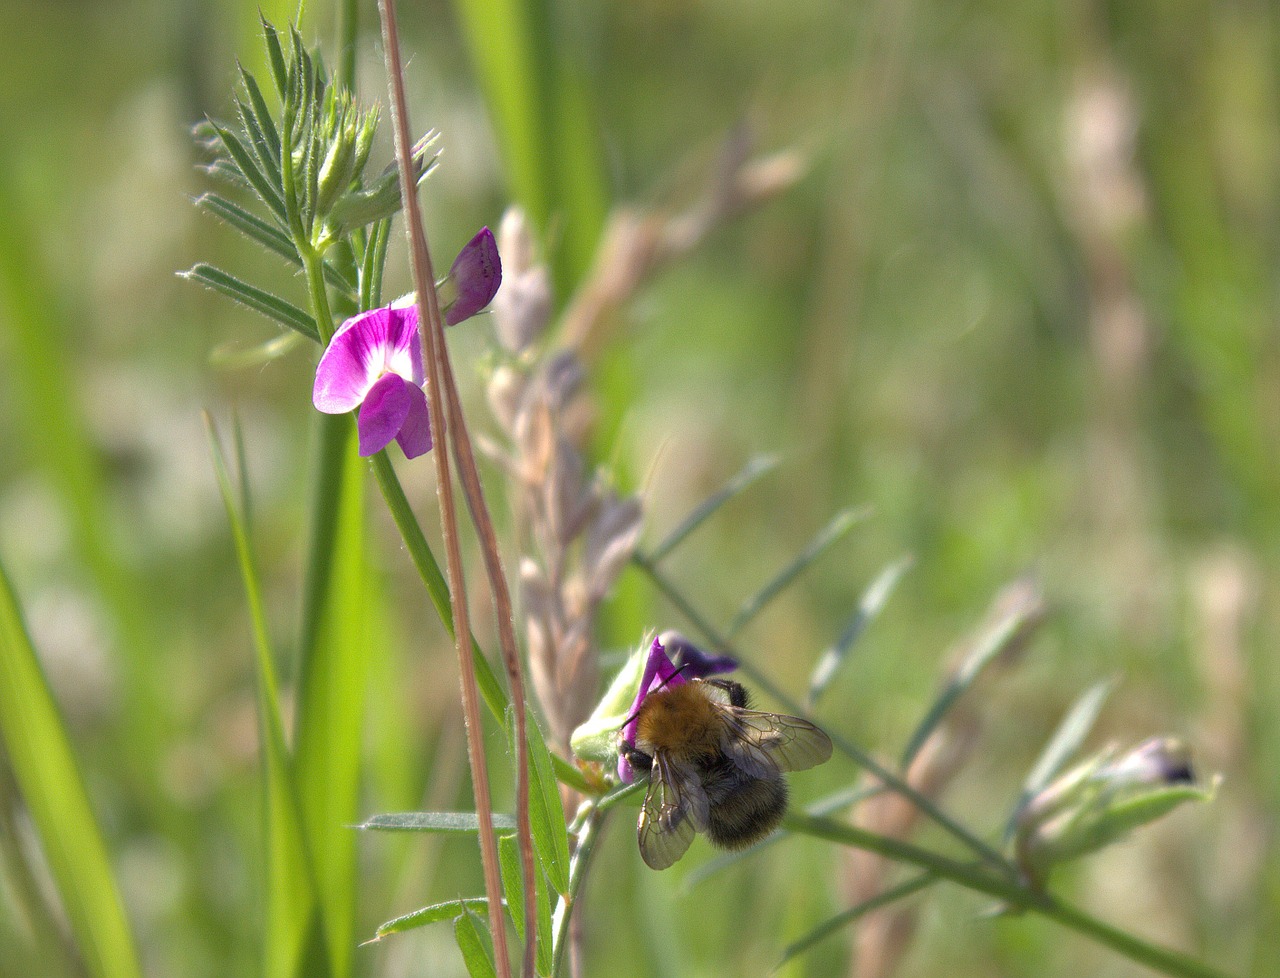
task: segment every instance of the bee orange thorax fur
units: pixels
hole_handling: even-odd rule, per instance
[[[648,753],[662,751],[684,758],[701,755],[715,755],[720,751],[725,727],[720,705],[714,703],[700,682],[690,682],[657,691],[646,697],[637,715],[637,746]]]

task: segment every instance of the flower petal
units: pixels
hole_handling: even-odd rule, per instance
[[[638,728],[638,714],[640,707],[649,693],[667,686],[678,686],[687,681],[671,662],[660,640],[655,638],[650,650],[638,690],[628,715],[630,720],[622,727],[621,739],[634,746]],[[621,753],[618,760],[618,771],[620,779],[626,783],[634,782],[635,774],[630,764]]]
[[[412,407],[411,385],[395,373],[388,373],[379,379],[369,391],[360,408],[357,420],[359,443],[359,455],[365,457],[375,454],[397,436],[409,415]]]
[[[497,292],[502,280],[502,267],[494,236],[488,227],[483,227],[460,252],[450,268],[449,277],[453,282],[457,296],[445,313],[445,324],[451,326],[470,318],[487,306]]]
[[[343,413],[357,408],[383,373],[393,372],[420,386],[424,378],[420,345],[418,340],[416,307],[391,308],[385,307],[363,313],[346,321],[334,335],[318,365],[312,403],[324,413]]]
[[[433,445],[429,411],[425,394],[421,387],[406,383],[405,387],[410,403],[409,412],[396,437],[398,443],[408,459],[416,458],[430,451]]]

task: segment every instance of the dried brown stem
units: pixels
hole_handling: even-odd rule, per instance
[[[492,824],[492,808],[474,668],[467,639],[471,635],[454,496],[447,447],[452,425],[444,407],[443,384],[445,354],[442,322],[429,250],[416,196],[416,185],[410,156],[412,144],[404,91],[403,72],[394,0],[379,0],[379,4],[406,231],[411,257],[427,376],[427,389],[437,450],[432,453],[436,464],[438,495],[446,553],[462,698],[475,802],[480,825],[479,838],[497,975],[509,978],[511,973],[503,914],[502,893],[496,839]]]

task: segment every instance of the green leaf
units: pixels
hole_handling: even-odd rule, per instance
[[[869,624],[880,612],[900,579],[913,564],[913,557],[906,555],[884,568],[863,593],[855,611],[846,624],[836,642],[826,650],[816,665],[811,675],[808,697],[808,705],[811,710],[838,672],[853,646]]]
[[[269,978],[294,978],[315,937],[313,914],[315,907],[314,875],[308,860],[300,807],[286,743],[273,653],[248,528],[237,505],[237,497],[212,420],[206,415],[205,420],[213,464],[231,529],[250,612],[257,676],[256,691],[262,755],[266,836],[264,840],[267,895],[264,974]]]
[[[471,978],[496,978],[496,973],[490,936],[484,922],[459,900],[459,904],[464,912],[455,919],[454,925],[456,941]]]
[[[460,907],[476,910],[487,910],[488,900],[482,897],[460,899],[428,906],[397,917],[380,925],[376,930],[375,937],[365,944],[375,942],[391,934],[398,933],[441,921],[454,919],[457,915]]]
[[[551,758],[535,719],[530,711],[526,724],[529,742],[530,783],[529,788],[530,822],[535,848],[549,880],[559,894],[567,894],[569,883],[569,857],[567,828],[558,786],[554,773]],[[509,706],[505,719],[509,742],[514,758],[516,727],[512,710]]]
[[[518,839],[513,835],[504,835],[498,839],[499,859],[508,912],[520,939],[524,940],[524,904],[520,854]],[[535,889],[537,908],[537,969],[539,974],[548,975],[552,968],[552,923],[550,898],[545,875],[535,869]]]
[[[278,156],[278,148],[275,154],[253,110],[240,99],[235,99],[234,103],[245,134],[248,138],[249,146],[262,170],[266,180],[272,187],[281,187],[282,181]]]
[[[777,466],[777,458],[773,456],[757,456],[723,486],[700,504],[648,554],[648,560],[655,565],[671,552],[697,528],[724,505],[744,491],[760,478]]]
[[[291,239],[277,227],[264,221],[218,194],[205,192],[194,200],[196,206],[213,214],[252,240],[301,268],[301,260]]]
[[[869,515],[869,509],[864,508],[857,510],[844,510],[837,514],[811,541],[793,561],[743,603],[727,631],[727,637],[731,639],[744,627],[774,598],[830,548],[847,534],[850,529]]]
[[[278,33],[274,26],[263,17],[260,10],[260,20],[262,25],[264,40],[272,73],[272,78],[279,96],[282,100],[286,99],[289,91],[288,82],[288,73]]]
[[[356,431],[350,415],[316,415],[320,431],[313,480],[313,513],[304,588],[303,619],[299,642],[298,702],[295,717],[295,774],[317,885],[333,976],[345,978],[351,971],[356,887],[355,836],[345,828],[357,818],[363,721],[365,715],[366,665],[374,651],[370,646],[365,547],[364,463],[355,450]]]
[[[354,827],[367,830],[442,833],[475,833],[479,831],[479,816],[473,812],[407,812],[403,813],[386,813],[373,816]],[[516,828],[514,816],[494,812],[491,822],[495,830],[501,832],[513,832]]]
[[[67,732],[23,622],[18,602],[4,568],[0,565],[0,737],[24,801],[38,835],[69,924],[87,970],[95,978],[140,978],[141,973],[133,940],[102,837]]]
[[[915,893],[935,883],[938,878],[931,873],[925,871],[869,899],[836,914],[784,948],[781,958],[775,966],[776,970],[823,939],[871,912]]]
[[[948,678],[939,694],[909,739],[900,761],[903,771],[908,767],[928,738],[960,696],[969,689],[988,664],[1001,654],[1025,641],[1030,632],[1042,618],[1044,608],[1038,590],[1019,582],[1002,593],[1001,600],[1007,595],[1011,604],[999,609],[995,621],[973,640],[970,651]]]
[[[1031,799],[1041,792],[1063,768],[1080,747],[1091,731],[1107,699],[1115,686],[1115,680],[1104,680],[1091,687],[1077,699],[1048,742],[1025,780],[1019,796],[1005,828],[1005,841],[1013,837],[1019,817]]]
[[[231,275],[205,263],[199,263],[184,273],[179,273],[182,277],[196,281],[298,332],[312,340],[319,341],[319,335],[313,318],[306,312],[280,298],[246,283]]]
[[[251,152],[247,149],[236,135],[216,122],[209,120],[230,159],[266,205],[283,219],[287,219],[284,201],[279,191],[262,171]]]
[[[238,65],[242,81],[249,97],[252,110],[258,128],[262,134],[265,147],[275,165],[278,173],[281,154],[280,137],[275,125],[271,112],[253,75],[242,67]]]

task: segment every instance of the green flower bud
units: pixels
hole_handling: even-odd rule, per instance
[[[1020,867],[1029,881],[1042,886],[1055,866],[1103,848],[1141,826],[1155,820],[1187,801],[1211,801],[1217,788],[1217,778],[1206,789],[1195,782],[1188,746],[1174,738],[1151,738],[1121,756],[1113,746],[1061,776],[1029,801],[1017,818],[1014,850]]]

